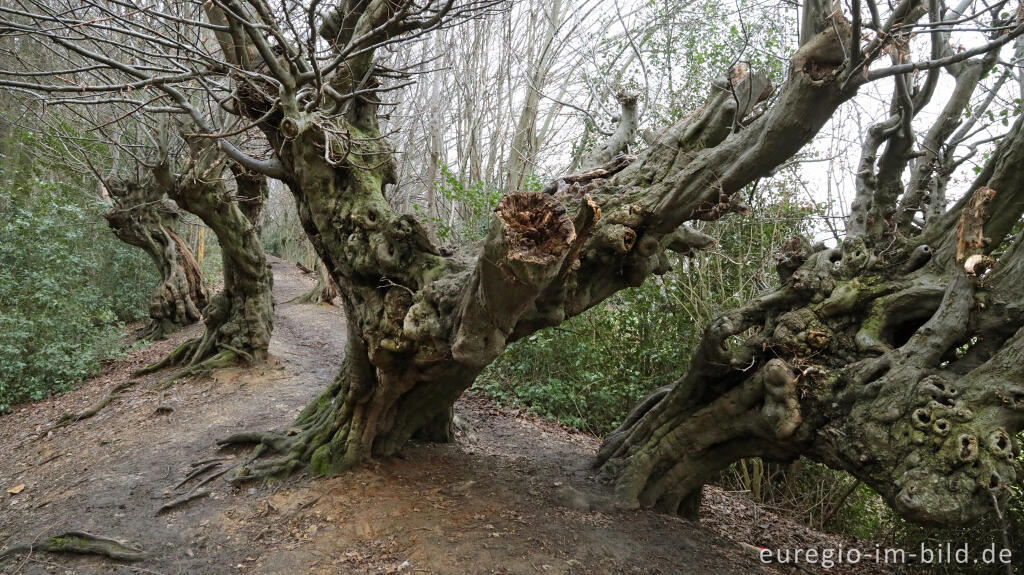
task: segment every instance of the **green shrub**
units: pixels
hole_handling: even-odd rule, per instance
[[[122,323],[146,316],[150,291],[156,280],[152,264],[142,251],[123,244],[112,235],[101,215],[105,207],[91,191],[96,189],[95,181],[62,174],[58,182],[47,173],[46,165],[25,161],[24,148],[39,144],[31,134],[18,134],[0,141],[0,278],[0,414],[14,403],[40,399],[50,394],[68,391],[83,379],[95,374],[100,360],[111,355],[119,346],[118,330]]]
[[[447,164],[439,164],[440,178],[435,184],[436,189],[440,196],[446,200],[455,212],[454,222],[435,216],[427,216],[426,211],[417,204],[412,204],[413,212],[423,220],[434,232],[441,243],[452,245],[460,245],[480,240],[486,236],[492,213],[501,198],[500,192],[494,187],[481,182],[467,186],[462,183]],[[541,188],[536,177],[529,177],[523,188],[528,191],[539,191]]]
[[[751,217],[732,216],[702,229],[718,239],[719,245],[692,258],[676,258],[674,270],[660,277],[649,278],[642,286],[619,292],[593,309],[555,328],[542,331],[510,346],[504,354],[478,378],[475,388],[502,403],[522,407],[531,412],[556,419],[570,426],[602,435],[615,428],[638,400],[655,388],[672,383],[684,374],[693,350],[708,323],[719,312],[740,304],[773,284],[773,250],[788,236],[809,231],[809,217],[817,207],[799,203],[782,185],[768,198],[750,198]]]

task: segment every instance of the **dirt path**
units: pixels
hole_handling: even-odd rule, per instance
[[[214,440],[236,431],[282,428],[333,378],[342,357],[345,318],[337,308],[287,302],[312,286],[311,280],[286,261],[273,259],[277,307],[270,351],[277,364],[260,370],[224,370],[205,380],[181,382],[162,393],[153,389],[160,375],[147,377],[96,416],[37,438],[65,412],[88,408],[137,368],[156,359],[201,329],[197,325],[111,366],[74,393],[22,407],[0,421],[0,547],[45,538],[61,531],[80,530],[129,541],[144,547],[148,559],[131,565],[98,558],[37,553],[0,560],[0,573],[212,573],[369,573],[481,574],[486,573],[790,573],[761,565],[755,553],[694,523],[641,510],[620,510],[593,480],[588,464],[599,440],[470,397],[459,402],[457,413],[473,427],[453,445],[412,445],[399,458],[374,463],[336,477],[314,480],[302,473],[276,484],[234,487],[219,478],[206,485],[211,494],[158,516],[157,511],[203,478],[246,455],[244,451],[218,451]],[[714,524],[728,530],[729,511],[748,507],[717,493]],[[223,457],[216,468],[176,490],[196,462]],[[17,496],[2,493],[24,483]],[[733,521],[750,521],[740,512]]]

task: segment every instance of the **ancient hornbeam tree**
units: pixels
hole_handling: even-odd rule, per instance
[[[248,170],[229,160],[210,143],[192,141],[184,149],[189,160],[177,170],[164,150],[160,152],[154,178],[165,192],[182,208],[197,216],[215,232],[221,250],[224,288],[211,298],[205,312],[205,331],[201,336],[185,342],[160,362],[145,368],[141,372],[154,371],[169,365],[185,366],[185,373],[195,373],[237,364],[258,364],[266,361],[273,321],[272,273],[261,245],[258,225],[260,213],[268,194],[266,177]]]
[[[814,248],[799,238],[789,240],[777,265],[781,287],[715,319],[683,378],[640,402],[620,428],[605,438],[597,463],[623,499],[674,513],[695,514],[703,484],[737,459],[755,456],[784,461],[804,456],[847,471],[874,488],[904,517],[919,523],[945,525],[969,523],[985,513],[998,513],[1019,477],[1020,446],[1017,435],[1024,425],[1024,240],[1020,224],[1024,208],[1024,135],[1020,118],[1014,122],[961,200],[946,210],[945,189],[962,158],[956,157],[990,99],[971,111],[971,94],[999,59],[996,51],[958,62],[944,33],[933,39],[934,56],[955,79],[955,91],[919,147],[911,120],[930,100],[940,68],[931,68],[919,90],[909,90],[909,78],[897,76],[890,117],[871,127],[866,134],[846,238],[836,249]],[[1020,20],[1002,21],[994,14],[995,37],[1020,29]],[[909,4],[905,13],[909,22],[924,10]]]
[[[437,249],[415,217],[393,213],[384,193],[395,180],[394,158],[378,124],[382,78],[388,73],[374,65],[373,48],[439,24],[453,8],[451,2],[411,15],[412,7],[383,2],[342,2],[323,17],[319,37],[333,49],[333,61],[311,64],[297,49],[278,53],[267,37],[241,19],[241,5],[229,12],[210,10],[209,19],[233,30],[220,38],[224,51],[249,56],[250,71],[274,76],[275,84],[238,74],[237,111],[261,127],[276,155],[275,172],[295,194],[300,219],[318,253],[338,281],[349,322],[345,365],[332,385],[299,416],[288,435],[259,431],[226,438],[226,442],[260,441],[264,456],[251,464],[240,478],[257,477],[310,465],[315,474],[336,473],[375,456],[393,455],[412,438],[449,439],[453,403],[475,378],[510,342],[583,312],[617,291],[670,268],[666,250],[684,252],[709,245],[706,237],[683,225],[686,221],[716,219],[735,209],[728,198],[745,185],[767,174],[798,151],[857,89],[861,77],[847,75],[844,60],[850,41],[850,26],[841,14],[811,19],[804,43],[791,60],[790,78],[768,106],[774,89],[762,74],[739,65],[713,86],[707,104],[676,125],[667,127],[639,158],[599,151],[608,163],[557,180],[543,193],[515,193],[500,200],[484,243],[450,255]]]
[[[150,298],[149,311],[150,321],[139,336],[148,339],[161,339],[180,328],[198,321],[209,299],[197,262],[188,248],[174,231],[180,214],[179,208],[167,198],[152,180],[138,181],[116,178],[106,182],[106,188],[114,205],[103,215],[116,236],[126,243],[142,248],[151,257],[160,273],[161,281]]]
[[[257,364],[266,361],[273,317],[272,275],[260,243],[258,221],[267,193],[266,174],[268,163],[253,158],[242,150],[249,142],[249,127],[235,123],[219,124],[227,98],[229,64],[204,52],[207,46],[217,47],[211,35],[221,32],[219,27],[202,21],[202,5],[186,2],[171,2],[142,10],[125,3],[73,2],[63,5],[58,1],[29,2],[22,10],[0,10],[0,42],[10,61],[0,72],[0,86],[13,90],[30,106],[34,96],[44,109],[47,105],[71,107],[72,125],[85,125],[93,155],[100,149],[115,150],[114,158],[127,158],[159,188],[154,193],[172,198],[179,208],[193,213],[215,232],[222,252],[224,289],[210,298],[204,312],[205,334],[180,346],[164,360],[142,370],[151,371],[171,364],[186,367],[178,376],[238,363]],[[67,133],[54,121],[55,136],[70,147],[78,147],[84,139]],[[35,47],[50,55],[45,62],[23,59],[18,48]],[[172,136],[167,132],[171,125],[182,128]]]
[[[404,74],[375,62],[375,53],[445,25],[486,13],[497,1],[333,0],[279,10],[263,0],[224,0],[185,7],[181,13],[55,10],[43,0],[26,0],[39,12],[0,20],[5,27],[74,55],[75,66],[49,85],[5,79],[0,84],[40,93],[142,90],[162,100],[130,99],[133,106],[190,116],[207,142],[246,170],[282,180],[293,193],[304,230],[339,289],[347,318],[346,360],[337,378],[284,433],[256,431],[227,438],[226,443],[259,442],[258,454],[235,479],[242,480],[309,467],[314,474],[337,473],[375,456],[395,455],[411,439],[448,440],[454,401],[510,342],[581,313],[618,291],[670,269],[669,251],[684,253],[707,246],[710,239],[685,225],[743,209],[731,196],[792,158],[863,84],[888,77],[896,83],[892,118],[868,133],[850,235],[840,249],[816,250],[794,240],[780,266],[784,287],[722,317],[711,328],[689,374],[672,389],[647,399],[606,443],[600,463],[623,497],[674,512],[691,508],[702,483],[736,457],[809,455],[855,471],[914,520],[969,519],[968,505],[992,494],[1000,501],[1013,474],[1014,434],[1019,428],[1021,336],[1011,332],[1019,323],[1018,244],[1003,241],[1021,211],[1020,186],[1012,183],[1016,136],[1006,138],[970,193],[950,211],[938,210],[952,158],[940,144],[931,158],[914,150],[913,115],[928,101],[944,69],[966,87],[984,61],[1024,31],[1017,17],[958,10],[947,19],[937,2],[903,0],[882,14],[874,0],[852,0],[852,13],[823,0],[804,2],[799,42],[783,84],[776,89],[761,72],[739,64],[713,85],[705,105],[653,134],[646,149],[635,156],[621,154],[634,129],[628,125],[593,156],[598,164],[554,180],[542,193],[515,193],[501,198],[484,241],[452,253],[438,248],[414,216],[394,212],[385,194],[397,178],[395,156],[379,121],[389,93]],[[96,36],[124,29],[133,43],[146,39],[134,58],[106,54]],[[231,139],[253,128],[263,133],[266,160],[242,151]],[[991,35],[979,45],[953,51],[949,35],[959,25]],[[219,125],[194,102],[203,93],[237,120]],[[900,204],[899,175],[909,166],[917,170],[917,195]],[[918,30],[933,46],[928,60],[911,62],[909,41]],[[928,136],[952,143],[947,127]],[[206,212],[172,195],[186,210]],[[202,170],[190,181],[213,182]],[[925,72],[919,86],[910,75]]]

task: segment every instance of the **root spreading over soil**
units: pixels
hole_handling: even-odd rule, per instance
[[[329,384],[342,360],[345,317],[337,307],[288,302],[312,288],[312,280],[286,261],[272,259],[277,307],[269,368],[222,370],[160,390],[161,373],[133,380],[129,375],[203,329],[197,324],[115,365],[74,393],[18,408],[14,414],[0,418],[0,506],[0,549],[36,542],[32,550],[0,558],[0,573],[325,573],[550,574],[792,573],[780,567],[762,565],[751,545],[766,547],[852,547],[858,543],[811,531],[767,513],[742,496],[709,489],[702,525],[644,510],[622,508],[595,479],[591,464],[600,440],[469,396],[455,406],[464,430],[453,444],[417,444],[390,458],[327,479],[310,479],[304,472],[270,485],[234,485],[222,480],[226,471],[249,455],[244,449],[218,450],[215,440],[235,433],[273,428],[286,429],[302,408]],[[72,555],[44,544],[65,531],[95,534],[99,545],[123,545],[132,565],[113,561],[111,553]],[[101,404],[103,408],[85,417],[61,418]],[[853,573],[881,573],[880,566],[861,565]],[[16,495],[5,490],[25,484]]]

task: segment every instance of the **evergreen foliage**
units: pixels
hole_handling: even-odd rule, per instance
[[[124,323],[145,317],[150,288],[156,279],[152,265],[142,251],[123,244],[111,233],[101,215],[106,207],[96,191],[98,184],[91,175],[71,173],[41,161],[46,142],[36,134],[15,132],[0,141],[0,413],[9,410],[14,403],[38,399],[73,389],[77,383],[96,373],[101,360],[116,354],[121,346],[120,329]]]
[[[773,285],[774,252],[787,236],[810,233],[818,207],[798,200],[790,185],[779,179],[770,192],[751,190],[748,196],[751,214],[746,217],[735,215],[703,227],[702,231],[718,239],[718,247],[675,262],[674,269],[663,276],[649,278],[642,286],[624,290],[591,310],[558,326],[532,335],[515,344],[478,379],[476,388],[501,403],[522,407],[535,414],[554,418],[569,426],[602,435],[617,427],[633,405],[652,390],[674,382],[687,370],[689,359],[708,322],[722,311],[739,305]]]

